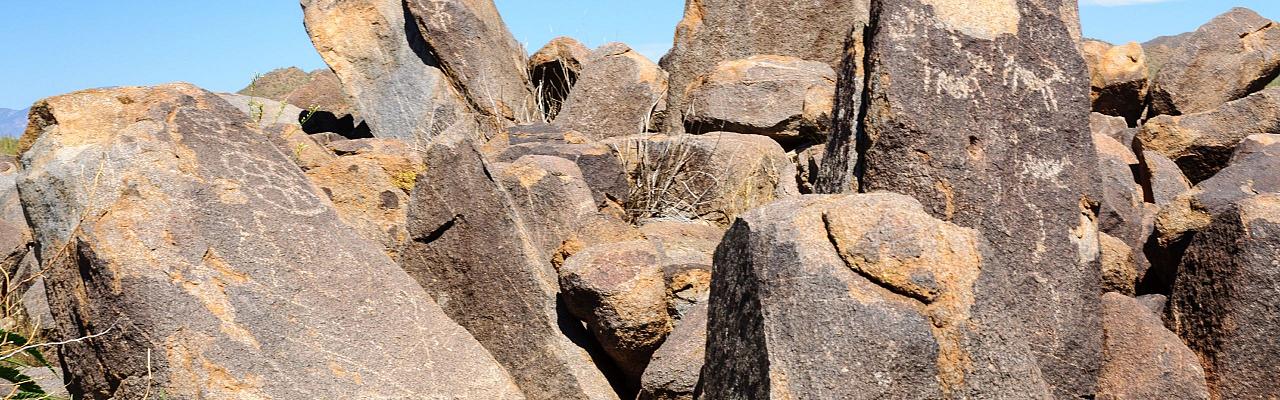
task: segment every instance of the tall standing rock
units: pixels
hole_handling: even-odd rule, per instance
[[[516,170],[499,174],[467,139],[440,138],[424,154],[426,168],[412,192],[408,215],[408,229],[411,241],[401,254],[401,265],[431,293],[447,314],[473,334],[511,374],[526,396],[531,399],[599,399],[616,400],[617,396],[586,351],[574,342],[589,335],[557,304],[558,276],[551,263],[551,256],[544,252],[526,227],[515,202],[500,180],[508,176],[520,180]],[[557,180],[539,173],[524,179],[533,185],[543,178]]]
[[[1004,303],[981,296],[981,291],[1009,277],[984,274],[990,256],[984,239],[975,231],[931,218],[917,201],[902,195],[881,193],[838,196],[795,196],[753,210],[737,220],[717,249],[712,275],[702,398],[707,399],[961,399],[966,398],[1049,399],[1051,394],[1022,335],[1010,331]]]
[[[449,77],[441,69],[441,60],[431,53],[416,24],[406,19],[407,12],[401,0],[301,0],[306,28],[320,55],[341,80],[345,92],[353,98],[359,113],[377,136],[401,139],[413,145],[424,146],[435,136],[444,134],[473,135],[477,130],[474,116],[469,105],[455,89]]]
[[[978,299],[1006,301],[1008,317],[1018,319],[1014,334],[1026,336],[1039,358],[1041,370],[1058,398],[1075,398],[1093,393],[1100,358],[1099,269],[1096,204],[1102,198],[1090,132],[1087,70],[1071,32],[1067,0],[1022,0],[967,2],[932,0],[876,0],[866,50],[866,82],[844,71],[840,88],[865,87],[858,113],[837,105],[838,129],[827,147],[818,188],[826,193],[850,190],[860,178],[861,191],[895,191],[917,197],[935,217],[980,230],[996,249],[981,274],[1007,277],[1007,281],[977,290]]]
[[[684,131],[683,112],[687,106],[685,89],[696,79],[711,72],[719,62],[741,59],[756,55],[776,55],[823,62],[837,69],[845,56],[843,44],[848,40],[861,41],[861,29],[867,22],[869,0],[687,0],[683,19],[676,28],[674,46],[660,64],[671,74],[665,131],[675,133]]]
[[[1149,116],[1165,114],[1178,115],[1210,111],[1224,103],[1244,97],[1263,88],[1280,74],[1280,25],[1246,8],[1234,8],[1203,25],[1175,48],[1154,76],[1151,91]]]
[[[1268,399],[1280,397],[1280,382],[1274,378],[1280,371],[1280,341],[1276,341],[1275,328],[1280,323],[1280,264],[1280,196],[1274,193],[1254,196],[1235,203],[1230,210],[1216,217],[1209,227],[1196,235],[1183,258],[1170,302],[1170,321],[1175,330],[1203,361],[1212,399]]]
[[[432,299],[373,242],[357,236],[317,194],[286,153],[250,127],[247,118],[219,97],[192,86],[179,84],[148,88],[124,88],[79,92],[38,102],[27,135],[35,144],[24,154],[19,189],[37,238],[59,336],[64,339],[103,335],[61,347],[60,352],[75,390],[88,399],[199,398],[215,399],[318,398],[523,398],[505,371],[466,330],[449,320]]]
[[[489,119],[488,123],[498,125],[532,122],[539,119],[527,68],[527,53],[508,30],[492,0],[405,0],[404,4],[417,26],[430,54],[435,55],[441,69],[459,89],[475,111]]]

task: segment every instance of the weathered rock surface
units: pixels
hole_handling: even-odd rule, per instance
[[[526,155],[507,163],[494,163],[495,179],[499,181],[509,195],[513,204],[523,217],[524,233],[544,257],[557,252],[566,240],[573,237],[593,223],[600,223],[605,217],[600,214],[581,170],[573,161],[555,156],[541,155]]]
[[[447,314],[473,334],[511,374],[526,396],[532,399],[617,399],[615,393],[586,350],[574,342],[589,335],[557,305],[558,281],[549,254],[544,254],[530,234],[516,204],[499,179],[499,171],[489,164],[468,140],[443,137],[429,147],[424,156],[426,168],[412,192],[408,220],[408,229],[411,241],[401,255],[401,265],[431,293]]]
[[[705,350],[707,326],[707,303],[700,303],[689,311],[653,355],[642,377],[639,400],[693,400],[700,378],[705,356]]]
[[[1084,40],[1081,45],[1085,59],[1088,64],[1090,72],[1092,111],[1104,114],[1123,117],[1135,125],[1143,114],[1149,84],[1146,60],[1142,47],[1136,42],[1115,46],[1105,42],[1094,40]]]
[[[424,145],[434,136],[446,134],[465,136],[475,135],[478,129],[471,107],[455,89],[449,77],[441,69],[441,60],[432,54],[416,23],[406,19],[405,5],[399,0],[301,0],[305,25],[314,45],[321,56],[341,81],[345,92],[351,96],[360,115],[367,122],[376,136],[401,139],[411,144]]]
[[[1115,292],[1127,295],[1134,295],[1138,272],[1134,249],[1125,241],[1104,233],[1099,233],[1101,252],[1102,290],[1109,292]]]
[[[1007,277],[982,276],[991,258],[984,239],[975,231],[931,218],[916,200],[898,194],[864,194],[839,196],[797,196],[750,211],[735,223],[716,252],[709,309],[703,398],[824,398],[857,399],[902,398],[1051,398],[1028,346],[1017,336],[1005,334],[1010,316],[1004,305],[983,297],[983,292]]]
[[[1210,111],[1229,101],[1242,98],[1263,88],[1280,74],[1280,25],[1246,8],[1234,8],[1203,25],[1176,47],[1154,76],[1151,91],[1149,116],[1166,114],[1181,115]]]
[[[1144,150],[1141,155],[1140,166],[1137,177],[1144,189],[1144,197],[1151,203],[1162,206],[1170,203],[1179,195],[1191,188],[1191,184],[1174,161],[1157,152]]]
[[[981,231],[996,251],[984,264],[983,275],[1018,277],[978,294],[1009,300],[1009,317],[1021,320],[1012,331],[1028,338],[1057,397],[1070,398],[1092,394],[1101,352],[1098,315],[1099,265],[1094,205],[1102,195],[1088,122],[1087,68],[1073,38],[1069,1],[948,2],[929,0],[886,0],[879,3],[866,42],[866,82],[843,70],[838,90],[848,94],[865,85],[865,102],[849,108],[839,103],[845,94],[838,94],[836,128],[823,161],[819,191],[826,193],[855,190],[900,192],[916,197],[933,216]],[[850,53],[860,54],[864,51],[852,46]]]
[[[1243,161],[1256,154],[1266,152],[1269,147],[1280,144],[1280,134],[1270,133],[1260,134],[1251,135],[1242,140],[1236,147],[1232,154],[1229,164],[1234,164]]]
[[[1280,195],[1272,193],[1253,196],[1236,202],[1230,209],[1215,217],[1209,227],[1196,234],[1182,261],[1170,304],[1170,323],[1178,334],[1202,359],[1212,399],[1273,398],[1280,395],[1280,382],[1273,378],[1280,373],[1280,364],[1275,362],[1280,352],[1280,343],[1275,340],[1274,329],[1280,322],[1280,287],[1275,284],[1280,277],[1280,200]]]
[[[1112,138],[1127,146],[1131,144],[1138,131],[1138,128],[1130,128],[1124,117],[1114,117],[1094,112],[1090,114],[1090,124],[1091,132],[1096,135],[1104,135]]]
[[[1138,300],[1116,293],[1107,293],[1102,296],[1103,341],[1104,359],[1099,378],[1099,392],[1097,398],[1101,400],[1178,399],[1209,399],[1204,372],[1199,359],[1175,334],[1166,329],[1159,317]]]
[[[1143,292],[1169,294],[1178,273],[1178,263],[1188,243],[1218,215],[1228,210],[1238,201],[1260,193],[1280,193],[1280,174],[1275,173],[1280,167],[1280,144],[1259,149],[1257,153],[1236,162],[1221,171],[1216,175],[1174,198],[1171,202],[1160,209],[1154,222],[1154,232],[1148,244],[1147,254],[1151,255],[1152,269],[1144,273],[1143,284],[1147,289]]]
[[[812,194],[816,193],[816,189],[815,185],[819,177],[820,165],[826,150],[825,144],[820,144],[805,148],[795,153],[795,160],[797,167],[797,184],[799,189],[802,194]]]
[[[1169,61],[1180,49],[1195,32],[1186,32],[1178,35],[1161,36],[1146,42],[1142,43],[1143,50],[1146,57],[1149,70],[1148,76],[1154,79],[1161,67]]]
[[[640,390],[641,377],[651,357],[679,321],[700,305],[705,305],[709,291],[712,256],[724,230],[708,223],[663,221],[650,221],[638,230],[644,238],[623,242],[598,243],[569,257],[559,269],[562,297],[570,310],[587,325],[605,350],[621,369],[633,390]]]
[[[527,155],[543,155],[554,156],[570,160],[577,164],[597,204],[603,208],[606,204],[615,203],[620,207],[628,201],[631,190],[627,182],[627,173],[622,162],[609,145],[593,141],[578,132],[546,124],[512,127],[506,137],[497,137],[487,145],[489,154],[493,154],[496,162],[510,162]]]
[[[623,160],[633,190],[626,210],[637,220],[664,217],[712,221],[725,225],[745,211],[781,198],[798,194],[795,178],[796,170],[791,160],[776,142],[764,136],[719,132],[701,135],[659,135],[612,138],[603,142],[614,148]]]
[[[1128,245],[1136,247],[1140,245],[1139,240],[1144,207],[1144,197],[1143,189],[1137,182],[1133,172],[1138,168],[1139,160],[1130,149],[1110,137],[1095,134],[1093,138],[1098,156],[1098,171],[1103,184],[1103,194],[1098,219],[1100,231],[1125,241]]]
[[[719,63],[759,55],[776,55],[823,62],[837,69],[846,56],[843,45],[848,40],[860,41],[868,18],[869,0],[820,0],[800,2],[775,0],[688,0],[685,6],[684,17],[676,28],[674,46],[660,63],[671,75],[665,132],[678,133],[684,129],[683,112],[686,108],[685,89],[699,77],[712,72]]]
[[[1158,152],[1175,161],[1192,182],[1200,182],[1209,178],[1226,166],[1236,145],[1250,135],[1280,132],[1280,88],[1264,90],[1241,99],[1227,103],[1216,109],[1202,113],[1177,116],[1162,115],[1148,120],[1143,126],[1137,137],[1144,149]]]
[[[583,65],[590,57],[592,51],[573,38],[567,37],[556,37],[529,57],[528,64],[532,86],[544,121],[549,122],[554,120],[561,110],[564,103],[582,71]]]
[[[375,147],[369,144],[370,151],[358,152],[342,156],[324,165],[306,171],[307,176],[333,204],[342,220],[367,239],[380,243],[392,259],[397,259],[400,250],[408,241],[406,222],[410,193],[416,181],[416,175],[423,169],[421,157],[397,139],[360,139],[346,143],[377,142],[388,149],[371,150]]]
[[[721,62],[709,74],[698,78],[686,88],[685,131],[694,134],[721,131],[768,136],[789,147],[805,144],[824,143],[829,132],[836,77],[834,70],[823,62],[807,61],[792,57],[761,55],[744,59]]]
[[[1214,217],[1227,210],[1237,201],[1259,193],[1280,193],[1280,174],[1275,173],[1280,167],[1280,144],[1274,144],[1255,150],[1254,154],[1239,160],[1221,171],[1212,178],[1198,184],[1190,190],[1182,193],[1160,211],[1156,226],[1157,236],[1161,243],[1171,246],[1178,242],[1188,239],[1203,227],[1207,226]]]
[[[170,398],[523,398],[505,372],[467,331],[448,319],[428,295],[372,242],[358,237],[318,195],[285,153],[249,127],[250,121],[219,97],[189,85],[85,91],[47,99],[37,104],[32,148],[23,155],[25,170],[18,184],[48,271],[46,280],[60,339],[103,335],[60,349],[74,391],[90,399],[139,399],[163,393]]]
[[[560,114],[555,119],[556,125],[583,133],[589,137],[598,139],[639,134],[647,131],[651,117],[663,100],[668,87],[666,71],[623,43],[609,43],[594,51],[584,65],[574,90],[569,95]]]
[[[412,16],[411,24],[417,23],[419,37],[424,41],[426,50],[475,111],[484,116],[489,124],[500,125],[532,122],[539,118],[527,68],[527,53],[508,30],[492,0],[405,0],[406,19]]]
[[[624,372],[631,385],[639,386],[639,380],[653,353],[672,330],[674,322],[668,312],[667,290],[663,273],[662,256],[654,244],[646,239],[589,248],[567,259],[560,269],[560,282],[566,304],[573,313],[584,321],[606,351]]]

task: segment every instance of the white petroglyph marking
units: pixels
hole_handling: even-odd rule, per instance
[[[1060,188],[1067,188],[1058,177],[1072,164],[1070,162],[1062,159],[1041,159],[1027,154],[1026,159],[1023,165],[1022,175],[1029,175],[1034,178],[1050,182]]]

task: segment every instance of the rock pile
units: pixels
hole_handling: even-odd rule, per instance
[[[1278,397],[1280,300],[1280,92],[1263,88],[1280,73],[1275,23],[1245,9],[1235,9],[1187,35],[1119,46],[1080,38],[1075,1],[823,0],[689,0],[671,52],[656,64],[620,42],[590,49],[570,38],[557,38],[528,57],[489,0],[301,0],[307,30],[329,71],[272,71],[239,94],[214,94],[187,84],[90,90],[45,99],[33,106],[19,159],[0,174],[0,265],[7,275],[1,296],[24,304],[16,319],[46,321],[69,395],[86,399],[286,399],[351,398],[660,400],[727,399],[1233,399]],[[317,125],[316,110],[347,122]]]

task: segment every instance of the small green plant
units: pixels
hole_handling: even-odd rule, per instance
[[[406,192],[411,192],[416,184],[418,172],[417,171],[407,170],[394,174],[392,178],[394,185]]]
[[[52,374],[57,372],[43,354],[40,349],[40,345],[33,343],[27,336],[8,330],[0,329],[0,350],[4,351],[4,355],[0,357],[0,379],[8,382],[13,385],[10,393],[4,393],[3,399],[55,399],[31,377],[23,373],[24,369],[31,368],[48,368]]]
[[[306,115],[300,120],[300,125],[304,125],[319,111],[320,105],[312,105],[308,107]]]

